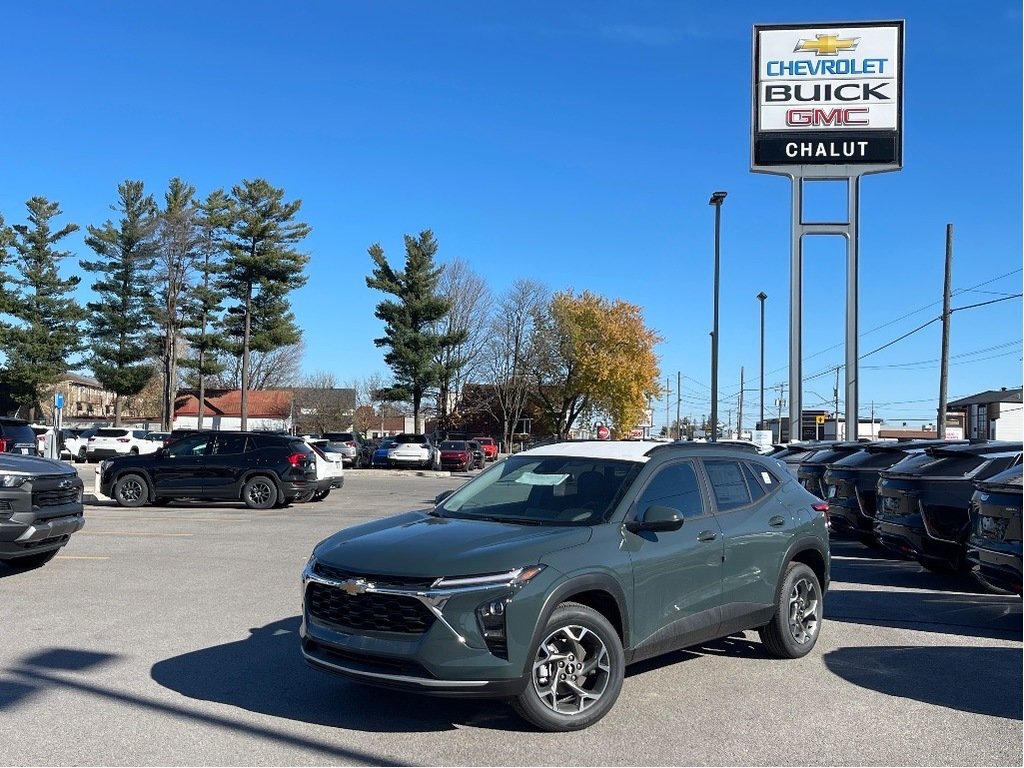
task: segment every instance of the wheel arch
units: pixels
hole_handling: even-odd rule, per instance
[[[792,544],[785,559],[785,563],[794,562],[800,562],[810,567],[817,577],[823,593],[827,591],[830,578],[830,561],[827,547],[815,537],[803,537]]]
[[[524,675],[528,673],[532,658],[532,653],[540,641],[545,626],[556,608],[562,603],[571,602],[587,606],[604,616],[616,631],[624,649],[629,648],[630,638],[627,603],[622,588],[612,576],[605,574],[589,574],[571,578],[561,584],[549,593],[539,614],[533,632],[530,648],[524,669]]]

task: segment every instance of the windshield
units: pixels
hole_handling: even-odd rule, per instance
[[[527,524],[568,525],[591,525],[605,521],[643,465],[636,462],[578,457],[564,457],[523,456],[510,458],[481,475],[444,500],[433,513],[440,516]]]

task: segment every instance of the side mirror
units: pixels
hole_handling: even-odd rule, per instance
[[[626,523],[626,529],[636,534],[643,531],[662,532],[675,531],[682,527],[684,520],[682,515],[676,508],[660,505],[653,505],[645,511],[643,519],[631,520]]]
[[[435,496],[434,501],[435,506],[443,502],[443,501],[454,493],[454,489],[450,489],[440,493]]]

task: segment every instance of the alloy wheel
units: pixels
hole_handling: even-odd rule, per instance
[[[555,630],[539,645],[533,666],[532,683],[538,698],[546,707],[558,714],[578,714],[592,707],[601,699],[611,678],[611,664],[608,650],[601,638],[588,628],[578,625],[568,625]]]
[[[794,641],[801,645],[813,641],[816,635],[819,626],[821,601],[817,585],[807,578],[800,578],[794,582],[789,599],[789,627]]]

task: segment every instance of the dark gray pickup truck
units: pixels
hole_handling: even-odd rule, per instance
[[[32,456],[0,453],[0,561],[19,568],[40,566],[49,561],[70,540],[70,536],[85,525],[82,499],[83,483],[75,470],[63,462]]]

